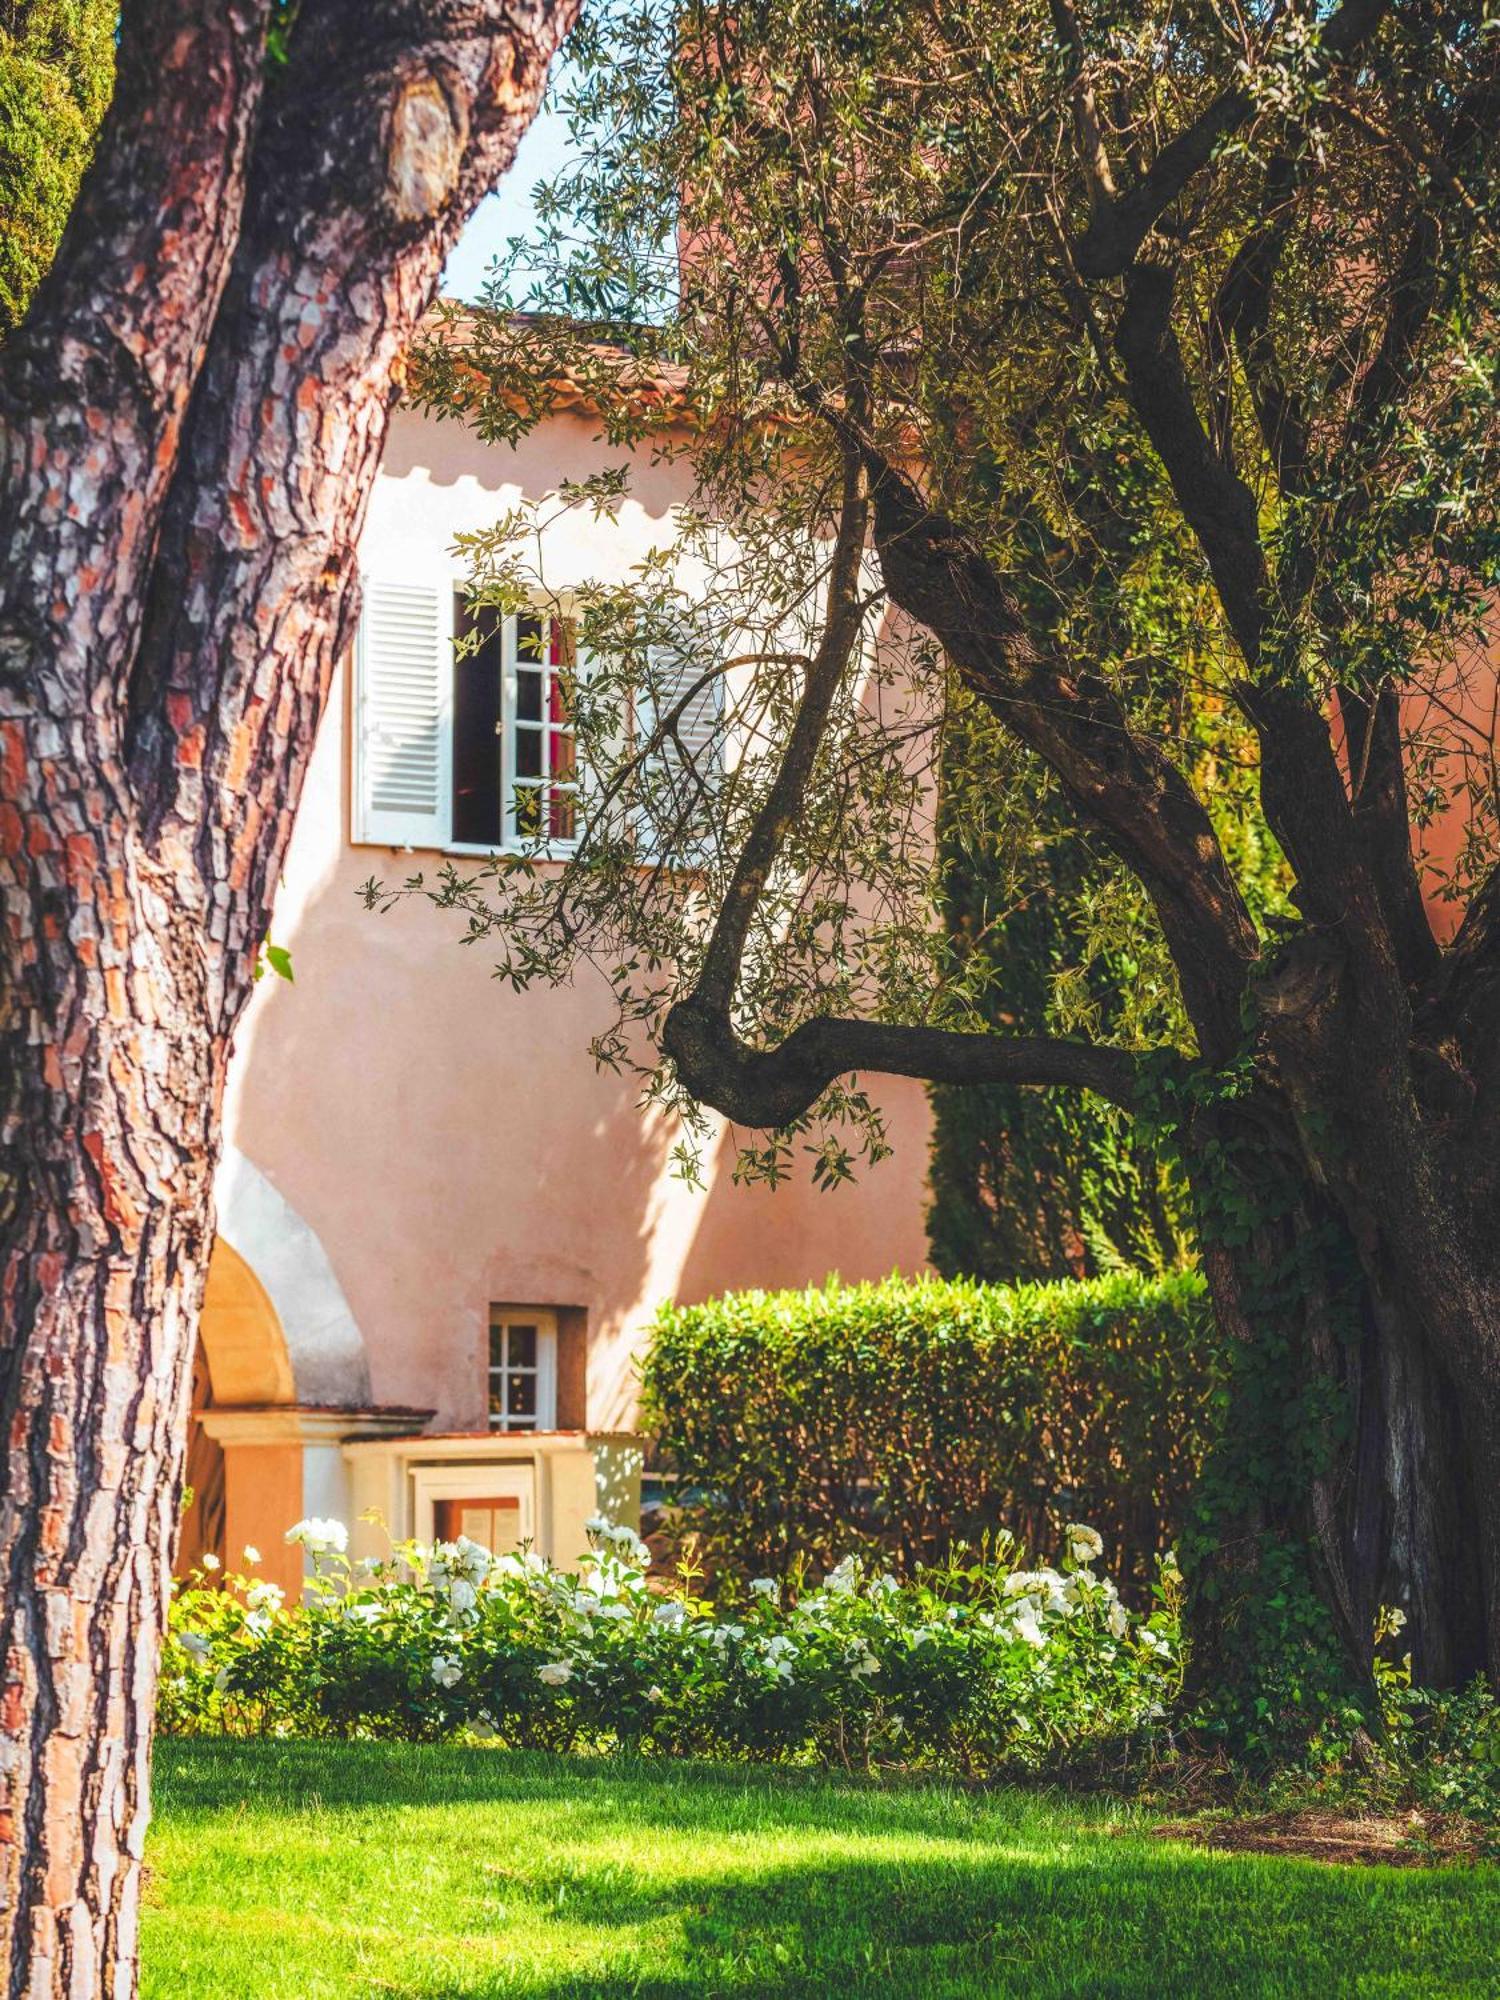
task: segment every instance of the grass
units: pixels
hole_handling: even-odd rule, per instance
[[[1210,1854],[1159,1838],[1120,1804],[918,1784],[896,1787],[734,1767],[617,1763],[414,1746],[161,1742],[143,1945],[145,2000],[489,2000],[489,1996],[724,2000],[873,1996],[1112,1996],[1375,1996],[1496,1995],[1500,1870],[1330,1866],[1274,1856]]]

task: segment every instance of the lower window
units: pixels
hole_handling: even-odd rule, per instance
[[[505,1432],[549,1431],[556,1428],[557,1314],[547,1309],[493,1308],[490,1318],[487,1381],[488,1429]]]

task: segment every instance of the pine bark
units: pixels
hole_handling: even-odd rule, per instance
[[[132,1994],[157,1660],[177,1529],[192,1356],[213,1224],[211,1196],[224,1078],[330,679],[358,616],[357,543],[404,354],[464,219],[510,161],[574,11],[572,0],[503,8],[492,0],[305,0],[284,68],[267,63],[265,0],[136,0],[122,15],[117,93],[56,264],[0,365],[0,916],[0,1406],[7,1438],[0,1515],[0,1991],[26,1997]]]

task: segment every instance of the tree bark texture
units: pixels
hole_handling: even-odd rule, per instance
[[[357,544],[407,346],[464,220],[510,162],[574,10],[573,0],[305,0],[283,65],[267,59],[268,0],[125,0],[115,98],[56,264],[0,368],[0,1313],[0,1403],[7,1437],[0,1520],[0,1988],[14,2000],[132,1994],[156,1664],[176,1537],[193,1348],[213,1225],[210,1194],[227,1057],[246,1000],[328,683],[358,619]]]

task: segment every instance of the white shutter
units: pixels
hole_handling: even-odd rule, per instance
[[[702,793],[715,794],[722,769],[723,677],[713,672],[702,686],[698,684],[714,664],[714,648],[685,625],[682,638],[671,644],[653,644],[649,651],[651,685],[635,703],[638,740],[647,740],[655,728],[657,715],[669,713],[688,695],[675,735],[645,759],[643,782],[648,794],[639,816],[639,837],[644,855],[662,856],[670,846],[673,860],[706,855],[712,810]]]
[[[429,847],[447,844],[450,824],[451,746],[448,739],[452,680],[452,591],[427,584],[401,584],[367,577],[356,658],[356,702],[355,840],[378,844]]]

